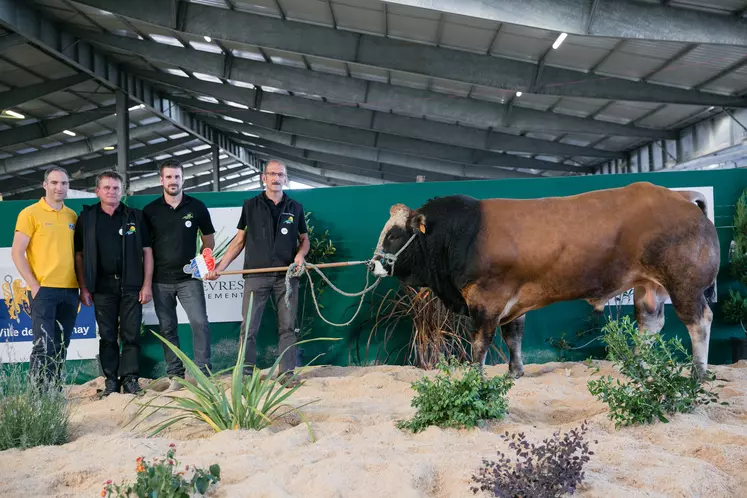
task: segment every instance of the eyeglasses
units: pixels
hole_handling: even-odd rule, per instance
[[[275,177],[282,178],[286,176],[286,174],[281,172],[265,172],[264,174],[270,177]]]

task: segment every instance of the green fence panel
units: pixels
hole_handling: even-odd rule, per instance
[[[711,171],[669,172],[532,179],[394,184],[375,186],[326,188],[292,191],[288,193],[303,204],[306,211],[312,211],[312,223],[318,231],[329,230],[329,237],[338,249],[333,261],[365,260],[371,257],[382,227],[388,218],[390,205],[404,203],[414,210],[432,197],[463,193],[478,198],[533,198],[571,195],[594,190],[624,186],[637,181],[648,181],[666,187],[714,187],[715,221],[721,245],[721,269],[718,281],[718,302],[714,306],[714,322],[711,335],[710,363],[716,364],[731,363],[730,337],[743,334],[740,327],[724,323],[719,309],[731,287],[739,285],[729,274],[727,255],[732,236],[732,221],[735,203],[747,184],[747,170],[732,169]],[[369,338],[376,311],[385,292],[398,286],[394,279],[382,279],[374,294],[366,297],[361,312],[353,323],[346,327],[331,327],[317,317],[308,295],[299,303],[305,315],[315,317],[311,324],[301,332],[309,337],[338,337],[341,341],[304,344],[303,361],[307,362],[320,352],[325,354],[318,362],[337,365],[366,364],[377,362],[402,363],[405,359],[410,324],[403,323],[386,343],[379,337]],[[598,322],[589,305],[581,300],[554,305],[527,313],[523,350],[525,363],[541,363],[563,359],[578,360],[591,356],[602,357],[605,351],[598,341],[583,345],[595,336],[582,333]],[[234,361],[238,345],[239,323],[212,323],[211,330],[214,369],[227,367]],[[328,288],[320,299],[325,317],[334,322],[346,322],[352,317],[358,304],[358,298],[340,296]],[[277,352],[273,307],[270,300],[267,305],[258,338],[259,366],[269,366]],[[148,330],[144,330],[142,357],[143,375],[151,377],[165,373],[162,346]],[[335,285],[348,292],[356,292],[364,288],[367,272],[365,266],[325,271]],[[11,246],[15,218],[21,209],[34,201],[0,201],[0,219],[7,225],[0,232],[0,247]],[[244,200],[258,192],[193,193],[210,207],[239,207]],[[668,304],[664,336],[678,335],[689,346],[689,335]],[[191,356],[192,350],[191,332],[188,325],[180,325],[179,331],[183,349]],[[128,197],[128,205],[141,208],[156,197],[152,195]],[[66,203],[79,213],[82,204],[89,204],[96,199],[71,199]],[[97,375],[97,370],[87,364],[81,380]],[[557,346],[561,337],[577,349],[569,350]],[[624,306],[623,313],[632,315],[632,307]],[[497,334],[496,347],[502,344]]]

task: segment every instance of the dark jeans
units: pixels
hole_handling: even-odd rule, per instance
[[[115,285],[98,289],[93,295],[93,302],[100,336],[99,349],[99,359],[105,378],[109,380],[125,379],[128,377],[139,378],[140,339],[140,333],[142,317],[142,306],[138,299],[138,291],[127,291],[121,292]]]
[[[31,302],[31,313],[33,337],[33,345],[30,357],[30,370],[35,373],[42,374],[48,379],[59,378],[77,316],[79,300],[78,295],[78,289],[70,289],[46,287],[41,287]]]
[[[285,273],[277,276],[247,277],[245,280],[242,304],[242,318],[240,340],[246,340],[245,366],[250,368],[256,364],[257,354],[256,340],[257,332],[260,326],[265,305],[271,294],[277,311],[278,333],[278,353],[296,342],[295,328],[297,311],[299,278],[290,279],[291,284],[290,309],[285,304]],[[284,355],[280,364],[281,373],[296,368],[296,347],[292,346]],[[250,294],[253,290],[254,295],[252,311],[248,334],[244,338]]]
[[[196,365],[207,375],[207,369],[212,368],[210,360],[211,349],[210,342],[210,333],[203,284],[201,280],[192,279],[185,281],[171,284],[165,283],[153,283],[153,290],[154,306],[163,337],[179,348],[177,305],[177,298],[185,311],[192,329],[194,360]],[[167,365],[167,375],[185,377],[185,366],[167,345],[163,344],[165,358]]]

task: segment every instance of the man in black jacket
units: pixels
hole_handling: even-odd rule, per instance
[[[93,302],[100,336],[99,359],[105,378],[105,387],[102,397],[121,390],[126,394],[135,394],[141,391],[139,384],[140,331],[142,315],[142,305],[148,303],[152,297],[153,258],[149,232],[142,211],[131,208],[121,203],[123,181],[121,176],[112,170],[101,174],[97,177],[95,191],[101,202],[91,206],[84,206],[77,221],[74,239],[77,278],[80,286],[81,301],[88,307]],[[121,341],[121,358],[118,337]]]
[[[223,258],[206,278],[213,281],[244,249],[244,269],[288,266],[292,263],[303,265],[310,246],[302,205],[283,192],[283,188],[287,181],[287,172],[284,164],[278,160],[270,160],[266,165],[261,178],[266,187],[265,191],[254,197],[244,201],[242,213],[237,226],[237,234],[229,245]],[[245,366],[250,369],[257,361],[256,337],[266,302],[272,292],[277,311],[279,348],[280,352],[296,342],[295,327],[297,310],[298,278],[291,278],[290,310],[285,304],[285,272],[279,272],[247,275],[245,279],[242,310],[241,340],[246,340],[246,351]],[[296,352],[293,346],[282,358],[280,366],[282,372],[287,373],[296,368]],[[250,327],[247,336],[243,338],[250,295],[252,291],[254,296]]]

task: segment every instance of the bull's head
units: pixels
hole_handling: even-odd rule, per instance
[[[390,208],[390,217],[380,235],[374,256],[371,261],[369,267],[376,277],[395,276],[403,276],[408,275],[407,266],[406,250],[401,253],[394,264],[391,259],[384,256],[385,254],[392,256],[400,252],[417,232],[426,233],[426,222],[425,215],[416,211],[413,211],[403,204],[396,204]]]

